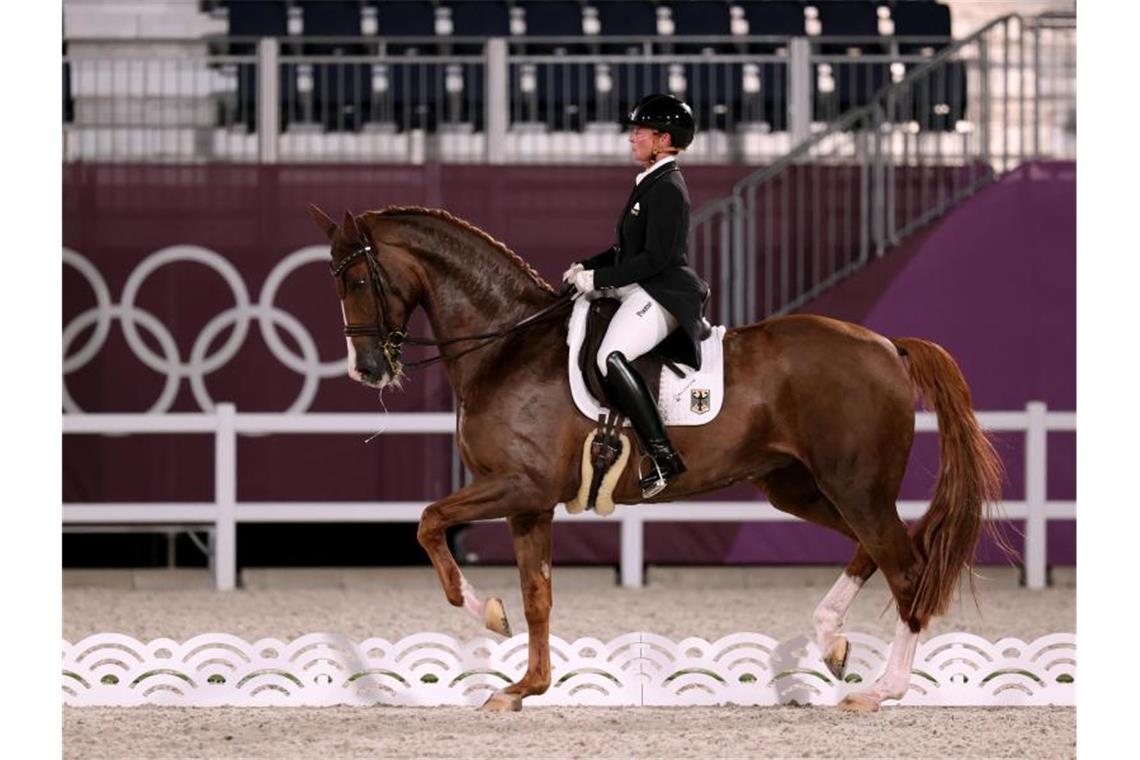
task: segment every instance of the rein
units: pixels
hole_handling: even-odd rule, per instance
[[[453,355],[455,359],[490,345],[500,339],[535,325],[551,321],[563,309],[574,302],[574,287],[568,286],[559,293],[556,302],[513,325],[498,331],[474,335],[462,336],[440,340],[410,336],[405,329],[390,329],[386,305],[386,290],[381,270],[369,242],[364,242],[362,247],[340,261],[330,263],[330,272],[338,281],[338,292],[344,293],[343,272],[357,259],[363,257],[368,266],[370,283],[374,299],[377,303],[377,322],[373,324],[345,324],[344,333],[348,338],[373,335],[383,337],[381,348],[394,375],[403,344],[439,347],[469,341],[484,341]],[[403,364],[403,369],[416,369],[436,363],[446,358],[440,353],[426,359]]]

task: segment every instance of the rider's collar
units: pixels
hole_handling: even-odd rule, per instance
[[[657,160],[652,166],[637,175],[635,181],[635,185],[639,185],[643,179],[669,162],[672,162],[676,160],[676,154],[668,154]]]

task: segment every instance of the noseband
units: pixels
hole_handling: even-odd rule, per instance
[[[364,258],[369,270],[369,281],[376,306],[377,322],[373,324],[345,323],[344,334],[349,338],[363,336],[379,336],[383,338],[381,348],[392,372],[395,372],[402,345],[407,335],[406,329],[390,329],[388,320],[386,291],[381,270],[373,252],[372,246],[366,241],[360,248],[339,262],[330,262],[330,272],[338,281],[338,289],[343,295],[345,286],[342,273],[359,258]]]

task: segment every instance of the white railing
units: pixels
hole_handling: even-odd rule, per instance
[[[214,413],[128,414],[84,414],[63,416],[64,434],[213,433],[215,437],[215,501],[195,504],[187,502],[63,504],[64,525],[206,524],[213,527],[212,569],[216,588],[227,591],[236,585],[236,525],[240,522],[417,522],[426,502],[237,502],[237,434],[294,433],[375,433],[375,414],[319,413],[292,415],[265,413],[237,413],[233,404],[221,403]],[[1046,581],[1046,528],[1048,520],[1076,518],[1076,502],[1047,500],[1047,434],[1051,431],[1076,431],[1076,412],[1049,412],[1043,402],[1029,402],[1023,412],[978,412],[979,422],[990,432],[1025,432],[1025,500],[1002,502],[1003,517],[1025,521],[1023,557],[1028,588],[1044,588]],[[555,517],[560,521],[617,521],[621,527],[620,571],[623,586],[636,587],[643,585],[644,523],[696,521],[759,522],[792,521],[798,519],[759,501],[692,501],[620,507],[613,516],[602,518],[592,512],[572,515],[559,508]],[[449,413],[392,413],[384,416],[384,433],[455,434],[455,414]],[[904,520],[917,520],[929,506],[927,501],[899,501],[898,510]],[[916,432],[937,432],[937,420],[932,412],[916,414]]]

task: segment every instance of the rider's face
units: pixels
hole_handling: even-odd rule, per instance
[[[649,162],[654,152],[654,143],[657,138],[658,133],[651,129],[637,126],[631,129],[628,140],[631,146],[631,154],[633,159],[639,163],[644,164]]]

